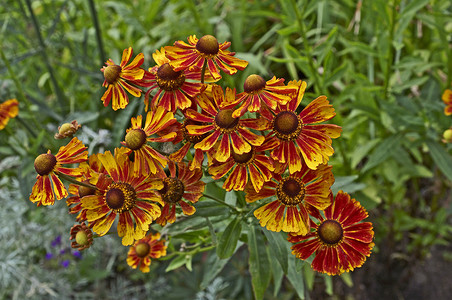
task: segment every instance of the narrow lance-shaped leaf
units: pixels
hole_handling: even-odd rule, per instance
[[[452,159],[451,155],[448,154],[443,147],[436,142],[432,140],[427,140],[426,142],[428,147],[430,151],[430,154],[433,160],[438,167],[449,180],[452,180]]]
[[[254,226],[250,225],[248,228],[248,237],[249,259],[249,270],[251,274],[252,282],[253,289],[255,297],[258,300],[263,299],[266,290],[269,284],[271,276],[270,269],[270,263],[266,248],[262,234],[256,234]]]
[[[227,258],[233,255],[236,249],[237,243],[241,233],[242,227],[241,222],[242,218],[238,216],[233,220],[232,220],[226,228],[221,236],[218,241],[217,252],[218,257],[223,258]]]

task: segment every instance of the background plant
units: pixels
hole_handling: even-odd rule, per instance
[[[427,256],[435,244],[450,244],[450,183],[452,176],[450,145],[441,144],[441,133],[451,125],[451,118],[443,115],[442,92],[452,83],[451,8],[449,1],[254,1],[120,1],[21,1],[5,1],[0,10],[2,48],[0,99],[18,98],[21,103],[20,117],[13,120],[0,134],[1,175],[4,206],[2,220],[11,220],[1,228],[8,243],[0,248],[6,255],[2,284],[3,297],[22,297],[21,293],[42,297],[78,293],[81,297],[98,296],[91,287],[104,287],[113,295],[119,290],[142,293],[170,286],[174,297],[189,292],[196,297],[252,298],[250,279],[246,270],[247,249],[241,246],[231,259],[216,260],[209,254],[182,256],[169,265],[153,266],[161,269],[192,266],[193,274],[179,268],[170,275],[154,271],[152,284],[148,277],[125,270],[124,253],[102,253],[102,249],[122,248],[94,246],[91,261],[101,272],[80,272],[91,253],[72,268],[51,271],[68,275],[60,280],[23,281],[23,289],[15,289],[19,272],[33,275],[26,278],[42,278],[39,269],[54,237],[67,231],[58,230],[68,220],[63,203],[51,209],[60,209],[61,213],[32,209],[27,201],[34,178],[32,166],[34,157],[48,149],[57,149],[63,143],[52,139],[58,125],[75,119],[84,126],[82,133],[93,151],[102,151],[120,143],[131,116],[142,110],[138,101],[134,101],[118,116],[100,103],[102,75],[98,70],[109,56],[118,62],[123,48],[131,45],[147,57],[156,49],[192,34],[215,34],[219,40],[230,40],[238,56],[251,62],[249,67],[237,76],[224,78],[225,85],[240,87],[249,74],[307,80],[307,99],[324,93],[332,102],[338,114],[333,122],[343,127],[342,137],[332,143],[336,151],[332,161],[336,182],[333,188],[335,193],[340,189],[353,194],[370,212],[375,225],[378,265],[396,282],[411,271],[409,265]],[[273,280],[264,297],[271,298],[272,294],[305,296],[317,284],[330,294],[334,294],[332,278],[320,283],[303,263],[296,266],[305,275],[280,274],[284,281]],[[220,216],[229,210],[222,207],[207,205],[198,209],[202,221]],[[229,204],[243,200],[234,193],[225,193],[211,182],[208,189]],[[180,235],[173,237],[186,239],[199,233],[195,223],[188,232],[181,221]],[[47,221],[50,215],[61,220],[55,224]],[[26,233],[23,238],[13,228],[20,228]],[[79,274],[75,283],[69,280],[71,274]],[[238,235],[238,245],[247,237]],[[160,283],[157,289],[150,288],[154,282]],[[291,286],[294,276],[299,281]],[[37,230],[36,239],[29,238]]]

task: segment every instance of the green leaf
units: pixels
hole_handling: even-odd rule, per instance
[[[450,154],[440,145],[436,142],[432,140],[427,140],[426,142],[428,147],[430,151],[430,154],[433,160],[438,167],[449,180],[452,180],[452,158]]]
[[[274,259],[271,259],[270,261],[272,273],[273,274],[272,278],[273,278],[274,287],[273,296],[276,297],[279,293],[283,281],[284,275],[284,273],[278,261]],[[270,251],[271,247],[266,247],[267,251],[268,252]],[[272,254],[273,253],[268,253],[270,258]]]
[[[356,146],[351,156],[350,162],[352,170],[353,169],[355,169],[358,164],[380,141],[380,139],[373,139],[375,140],[366,141],[366,143],[360,144]]]
[[[382,141],[382,143],[377,146],[369,157],[369,160],[365,166],[363,167],[362,172],[365,172],[370,169],[378,165],[384,161],[392,155],[395,149],[400,145],[401,139],[403,135],[402,133],[397,133],[399,134],[392,135]]]
[[[290,283],[291,283],[297,294],[300,299],[305,299],[305,295],[304,278],[302,272],[298,272],[296,268],[296,259],[297,259],[294,255],[290,255],[289,258],[289,267],[287,277]]]
[[[289,243],[283,236],[283,233],[270,231],[262,227],[262,230],[266,237],[269,243],[270,250],[272,255],[279,263],[283,270],[286,275],[288,271],[288,257],[289,253],[288,249]]]
[[[310,291],[312,291],[314,283],[314,280],[316,272],[313,270],[312,269],[308,263],[305,263],[303,269],[302,268],[304,278],[308,289]]]
[[[238,216],[233,220],[232,220],[226,228],[221,236],[220,236],[216,250],[218,257],[223,258],[228,258],[233,255],[236,249],[237,243],[241,233],[242,227],[241,222],[242,218]]]
[[[225,265],[226,265],[230,258],[226,259],[221,259],[216,255],[212,252],[207,261],[206,270],[203,276],[200,286],[200,290],[204,290],[212,281],[223,269]]]
[[[227,217],[229,214],[229,209],[215,201],[206,199],[202,199],[204,200],[198,202],[194,205],[196,209],[196,215],[199,216],[206,217],[219,216],[221,215]]]
[[[165,270],[165,272],[168,272],[176,269],[186,264],[190,260],[191,262],[191,256],[187,255],[179,255],[179,256],[172,260],[171,262]]]
[[[254,294],[257,300],[263,299],[266,290],[270,282],[271,274],[269,271],[270,267],[270,261],[266,249],[264,242],[263,236],[260,234],[256,234],[254,226],[250,225],[248,228],[248,237],[249,259],[249,270],[251,275]]]
[[[335,178],[335,182],[331,188],[334,194],[335,194],[340,190],[341,190],[348,193],[352,193],[359,190],[366,188],[366,184],[362,183],[358,183],[354,181],[358,178],[358,175],[353,175],[351,176],[340,176]]]

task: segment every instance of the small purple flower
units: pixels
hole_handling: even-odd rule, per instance
[[[73,256],[79,259],[83,258],[82,257],[82,255],[80,251],[75,250],[72,254],[73,254]]]
[[[51,242],[51,246],[54,247],[59,246],[61,243],[61,235],[59,235]]]
[[[51,253],[46,253],[45,258],[47,260],[49,260],[53,258],[53,254]]]
[[[67,268],[69,266],[70,262],[69,260],[65,260],[61,262],[61,265],[65,268]]]
[[[65,254],[66,253],[68,249],[61,249],[59,253],[61,255]]]

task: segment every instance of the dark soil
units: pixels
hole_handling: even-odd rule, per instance
[[[430,254],[423,260],[417,260],[413,258],[398,256],[394,254],[387,253],[383,250],[378,253],[373,253],[365,264],[352,272],[352,276],[354,285],[348,288],[338,276],[334,277],[334,296],[329,296],[325,294],[325,287],[322,280],[315,287],[311,294],[311,299],[336,299],[359,300],[393,300],[452,300],[452,245],[448,246],[437,246],[433,248]]]

